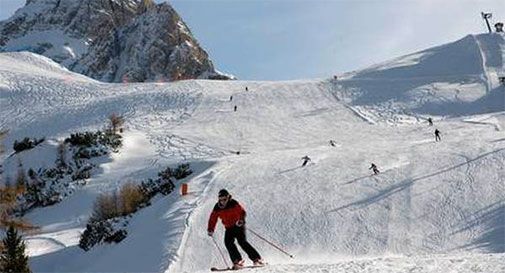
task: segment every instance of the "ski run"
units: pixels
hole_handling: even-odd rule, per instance
[[[247,210],[246,226],[295,257],[291,258],[249,232],[246,237],[268,264],[261,268],[245,268],[239,272],[421,272],[496,273],[505,272],[505,87],[499,83],[499,73],[504,71],[505,37],[499,34],[470,35],[451,43],[392,60],[366,69],[339,75],[338,79],[319,79],[279,82],[190,80],[166,83],[107,84],[70,72],[47,58],[27,52],[0,53],[0,128],[10,129],[4,144],[8,151],[3,155],[4,174],[15,174],[20,160],[26,169],[47,166],[54,163],[58,141],[75,132],[100,129],[111,112],[125,117],[124,143],[119,153],[111,154],[84,186],[74,188],[63,202],[31,211],[24,217],[41,229],[25,236],[32,272],[210,272],[210,267],[225,268],[232,265],[223,241],[224,229],[219,220],[213,235],[224,256],[224,260],[207,232],[209,216],[218,199],[218,191],[224,188]],[[171,194],[153,199],[152,204],[129,218],[128,237],[118,244],[100,244],[86,252],[78,247],[79,239],[93,208],[93,202],[99,194],[116,190],[123,183],[151,177],[165,167],[189,162],[194,173],[183,181],[188,184],[189,194],[181,197],[179,181]],[[10,156],[13,142],[25,137],[46,137],[45,142],[33,149]],[[373,162],[380,171],[376,176],[370,167]],[[440,130],[440,141],[435,141],[435,129]],[[253,263],[241,252],[247,266]],[[302,167],[304,155],[311,159]]]

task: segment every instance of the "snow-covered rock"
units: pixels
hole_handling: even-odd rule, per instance
[[[29,51],[46,56],[61,64],[71,70],[102,81],[115,82],[174,81],[172,80],[203,78],[208,79],[230,79],[231,77],[215,70],[207,54],[193,37],[189,29],[176,12],[168,3],[155,4],[152,0],[90,0],[86,1],[74,0],[29,0],[24,7],[20,9],[9,19],[0,23],[0,51]]]

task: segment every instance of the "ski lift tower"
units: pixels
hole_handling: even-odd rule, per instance
[[[489,31],[489,33],[492,33],[492,30],[490,25],[489,20],[492,16],[492,13],[487,13],[481,12],[481,15],[482,17],[486,22],[487,27]]]

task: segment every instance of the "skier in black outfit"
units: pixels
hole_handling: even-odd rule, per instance
[[[305,161],[302,163],[302,167],[306,165],[309,161],[311,161],[310,157],[308,157],[307,155],[301,158]]]
[[[234,108],[234,112],[238,111],[237,110],[237,106],[235,104]]]
[[[371,163],[371,167],[368,169],[372,169],[374,173],[374,175],[378,175],[380,172],[377,167],[374,163]]]
[[[331,146],[335,147],[336,146],[336,142],[334,140],[330,140],[329,143]]]
[[[435,138],[436,142],[441,141],[441,137],[440,136],[441,133],[437,128],[434,133],[435,134]]]
[[[433,126],[433,121],[431,117],[430,116],[427,120],[429,124],[429,126]]]
[[[233,98],[233,96],[230,96],[229,102],[230,101],[231,102]]]

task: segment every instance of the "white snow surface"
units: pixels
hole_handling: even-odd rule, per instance
[[[248,269],[244,272],[505,272],[505,87],[497,84],[497,74],[504,69],[503,57],[505,50],[503,35],[469,35],[461,40],[353,73],[341,80],[310,80],[281,82],[216,81],[195,80],[170,83],[104,84],[70,72],[46,58],[29,53],[0,53],[0,127],[10,129],[5,144],[7,152],[2,158],[6,174],[13,176],[19,160],[28,166],[51,164],[55,157],[57,142],[73,132],[101,128],[113,111],[126,117],[125,142],[123,148],[100,165],[100,172],[60,204],[31,211],[26,217],[41,228],[36,234],[25,235],[33,272],[207,272],[210,267],[224,267],[222,258],[206,232],[207,220],[220,188],[227,188],[247,210],[246,226],[284,248],[296,258],[290,259],[250,233],[247,237],[269,264],[265,268]],[[195,173],[185,180],[189,185],[190,195],[182,197],[177,190],[166,197],[159,197],[129,220],[128,237],[119,244],[98,246],[87,252],[78,248],[78,238],[86,223],[96,195],[117,189],[122,183],[155,176],[163,167],[189,161]],[[40,147],[9,157],[13,142],[27,136],[48,139]],[[223,251],[223,227],[219,223],[215,237]],[[382,174],[373,177],[367,167],[376,162]],[[433,133],[436,127],[442,132],[442,142],[435,142]],[[302,168],[300,158],[309,155],[313,162]],[[436,125],[430,128],[425,119],[430,115]],[[336,142],[335,147],[329,145],[330,138]]]
[[[18,38],[9,40],[3,49],[7,52],[28,51],[29,49],[33,50],[43,45],[49,48],[43,53],[52,59],[60,61],[63,65],[68,66],[72,64],[81,57],[82,54],[86,53],[88,45],[84,39],[77,39],[65,34],[63,30],[39,30],[31,31],[24,35]]]

